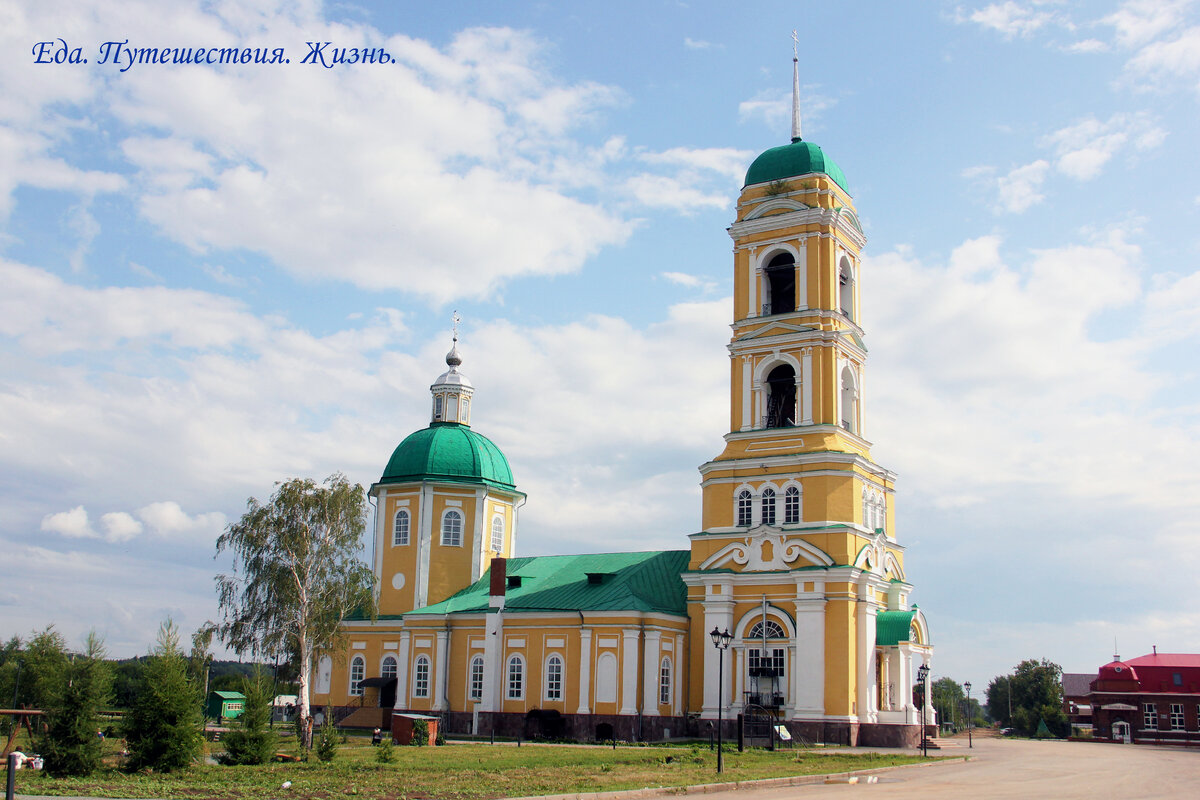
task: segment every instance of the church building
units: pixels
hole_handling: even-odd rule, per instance
[[[734,245],[729,429],[719,454],[701,467],[701,526],[679,550],[517,557],[518,512],[525,501],[503,452],[471,426],[472,383],[464,376],[457,341],[446,358],[448,369],[432,384],[431,424],[400,442],[370,493],[376,502],[374,554],[379,616],[344,620],[347,648],[319,659],[312,697],[313,708],[335,707],[344,724],[388,726],[391,710],[436,715],[447,733],[653,740],[706,733],[721,716],[730,735],[736,716],[787,727],[795,738],[845,744],[896,746],[917,744],[922,716],[932,725],[932,711],[916,707],[917,666],[930,663],[932,648],[925,617],[912,601],[895,524],[895,474],[872,460],[867,432],[867,351],[861,311],[863,233],[842,170],[820,147],[800,137],[798,74],[794,77],[792,142],[763,152],[750,165],[729,233]]]

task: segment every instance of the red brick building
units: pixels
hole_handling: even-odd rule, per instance
[[[1118,658],[1101,668],[1089,694],[1095,737],[1114,741],[1166,744],[1200,744],[1200,654],[1161,654],[1155,653],[1123,661]]]

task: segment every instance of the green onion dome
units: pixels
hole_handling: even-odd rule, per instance
[[[809,174],[820,173],[827,176],[848,192],[846,179],[840,167],[824,154],[818,145],[796,138],[789,144],[769,149],[758,156],[751,165],[746,174],[745,186],[787,179]]]
[[[516,488],[509,463],[503,453],[491,440],[462,424],[450,422],[434,422],[427,428],[412,433],[396,447],[379,482],[383,484],[401,483],[426,480],[481,484],[511,490]]]

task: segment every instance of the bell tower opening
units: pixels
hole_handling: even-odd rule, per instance
[[[776,367],[768,374],[767,381],[768,390],[766,423],[765,427],[770,428],[790,427],[795,425],[796,409],[796,390],[795,371],[792,366],[785,364]]]
[[[764,271],[764,284],[765,292],[764,313],[771,315],[789,313],[796,310],[796,273],[794,257],[789,253],[781,253],[771,259]]]

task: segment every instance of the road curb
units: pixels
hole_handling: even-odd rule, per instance
[[[715,793],[748,789],[780,788],[825,783],[913,768],[931,767],[943,764],[959,763],[973,760],[971,755],[941,757],[935,761],[834,773],[693,785],[689,786],[659,787],[586,793],[574,793],[507,798],[507,800],[644,800],[657,797]]]

